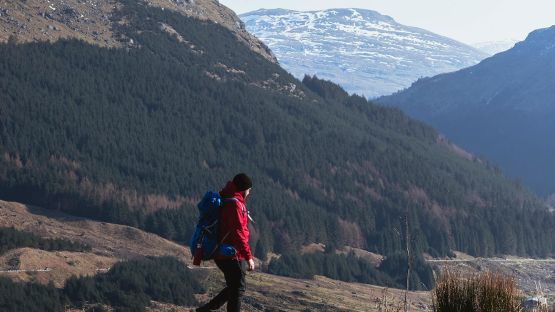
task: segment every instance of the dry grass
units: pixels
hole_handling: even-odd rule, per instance
[[[403,310],[403,303],[404,291],[399,289],[393,289],[364,284],[343,282],[316,275],[314,279],[304,280],[255,272],[249,272],[247,278],[247,290],[244,300],[244,311],[326,311],[397,312]],[[431,310],[431,298],[428,292],[409,292],[409,311],[414,312],[419,311],[423,312]],[[213,270],[203,282],[208,290],[208,294],[198,298],[201,302],[205,302],[223,287],[223,277],[219,270]]]
[[[444,271],[436,282],[436,286],[432,293],[433,300],[434,312],[519,312],[519,295],[513,278],[497,273],[488,272],[484,273],[471,275],[467,277],[461,274],[446,270]]]
[[[549,303],[555,302],[555,281],[553,278],[553,270],[555,263],[555,259],[534,259],[509,256],[502,258],[475,258],[461,253],[455,252],[457,255],[455,259],[445,259],[441,260],[437,259],[432,260],[431,264],[437,272],[447,269],[451,271],[456,271],[466,276],[483,272],[498,272],[505,275],[514,277],[516,286],[522,293],[523,297],[531,297],[539,295],[538,290],[538,283],[545,292],[545,296]]]
[[[19,281],[35,281],[41,283],[53,282],[60,288],[71,275],[91,275],[104,271],[118,261],[145,256],[173,256],[186,263],[190,263],[190,252],[188,248],[166,240],[154,234],[144,232],[138,229],[126,226],[93,221],[70,216],[57,212],[11,202],[0,201],[0,227],[13,227],[17,229],[33,233],[44,238],[63,238],[92,246],[92,251],[87,253],[58,251],[46,251],[29,248],[23,248],[10,251],[0,256],[0,270],[18,269],[23,270],[32,270],[50,268],[48,272],[3,272],[0,276],[6,276]]]
[[[104,271],[112,266],[118,259],[111,257],[107,257],[88,253],[60,251],[47,251],[29,248],[23,248],[10,251],[0,257],[0,268],[4,270],[29,270],[29,272],[0,272],[0,276],[5,276],[17,281],[28,282],[37,282],[45,284],[51,281],[57,287],[63,287],[66,279],[72,275],[78,276],[83,275],[91,276]],[[34,270],[47,269],[51,270],[47,272],[33,272]]]
[[[97,0],[82,1],[70,0],[53,0],[49,1],[31,0],[24,1],[0,1],[0,7],[8,11],[0,17],[0,42],[6,42],[10,36],[14,36],[19,43],[29,42],[46,41],[54,42],[63,38],[76,38],[96,45],[116,47],[118,43],[111,30],[110,17],[119,4],[114,0],[107,0],[103,1]]]
[[[20,230],[30,232],[44,238],[62,238],[92,246],[92,254],[121,259],[129,259],[144,256],[174,256],[186,263],[190,262],[190,251],[186,247],[164,239],[154,234],[145,232],[136,228],[127,226],[94,221],[69,215],[59,212],[12,202],[0,201],[0,227],[13,227]]]
[[[387,288],[384,288],[382,293],[382,297],[378,300],[376,300],[376,308],[378,312],[399,312],[403,311],[404,306],[402,301],[398,300],[395,300],[395,297],[392,297]]]

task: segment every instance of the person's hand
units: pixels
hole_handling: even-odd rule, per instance
[[[255,267],[255,264],[253,259],[249,259],[251,260],[248,260],[248,269],[246,270],[250,271],[253,271]]]

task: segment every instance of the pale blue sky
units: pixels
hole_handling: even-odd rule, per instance
[[[392,17],[400,23],[410,26],[420,27],[445,36],[470,44],[487,41],[493,41],[509,39],[524,39],[527,34],[534,29],[548,27],[555,24],[555,0],[457,0],[357,0],[282,0],[278,1],[242,0],[220,0],[221,3],[227,6],[239,14],[262,8],[281,8],[305,11],[333,8],[364,8],[374,10]]]

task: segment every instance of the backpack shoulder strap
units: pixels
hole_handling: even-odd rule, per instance
[[[246,209],[245,205],[240,202],[237,198],[231,197],[233,198],[222,198],[223,201],[234,201],[238,203],[240,205],[242,213],[245,214],[247,212]]]

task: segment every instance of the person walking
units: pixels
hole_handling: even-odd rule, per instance
[[[248,244],[249,236],[249,231],[247,225],[249,217],[245,202],[250,193],[252,186],[252,179],[243,173],[239,173],[234,177],[232,181],[228,181],[224,188],[219,192],[222,199],[218,224],[219,241],[230,245],[234,247],[236,251],[235,257],[227,257],[219,255],[215,256],[215,262],[217,266],[224,274],[226,285],[214,298],[204,305],[196,309],[197,312],[205,312],[217,310],[227,302],[227,312],[233,312],[240,311],[241,307],[241,299],[246,289],[246,283],[245,279],[246,271],[252,271],[255,267],[254,261]]]

